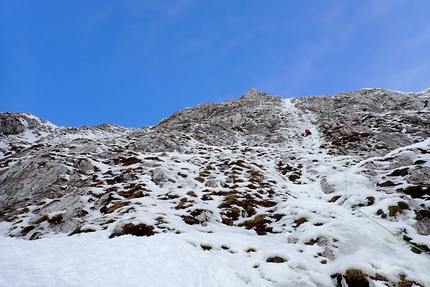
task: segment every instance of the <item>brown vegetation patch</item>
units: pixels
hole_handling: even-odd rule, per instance
[[[128,205],[129,203],[125,201],[114,201],[110,207],[107,207],[107,205],[103,206],[100,210],[100,212],[107,214],[111,213],[120,208]]]
[[[294,221],[295,225],[296,228],[305,223],[309,221],[305,218],[301,218],[299,219],[298,219]]]
[[[243,168],[247,168],[247,166],[244,161],[239,159],[239,160],[229,162],[228,165],[233,166],[235,165]]]
[[[257,205],[261,206],[262,207],[272,207],[276,205],[277,205],[277,203],[273,201],[269,200],[268,200],[264,199],[266,200],[256,201]]]
[[[409,209],[409,207],[407,203],[403,202],[398,202],[398,206],[402,209]]]
[[[255,185],[251,183],[246,186],[246,187],[250,189],[257,189],[257,185],[256,187]]]
[[[27,226],[25,227],[21,230],[20,235],[23,236],[27,235],[29,232],[35,228],[35,226]]]
[[[404,202],[398,202],[398,205],[396,206],[389,206],[388,208],[389,212],[389,216],[396,216],[397,213],[403,213],[401,212],[405,209],[409,209],[409,206]]]
[[[377,184],[377,186],[382,187],[391,187],[396,185],[396,184],[389,180],[382,182]]]
[[[235,206],[242,207],[246,213],[247,218],[248,217],[252,216],[256,213],[255,209],[255,205],[256,206],[270,207],[276,205],[276,202],[271,201],[267,200],[260,201],[253,198],[251,194],[247,194],[243,197],[239,197],[236,190],[230,190],[225,197],[223,202],[217,207],[220,208],[230,208],[235,205]]]
[[[204,201],[213,200],[213,199],[210,194],[204,194],[201,199]]]
[[[337,195],[333,197],[329,200],[327,201],[331,203],[338,201],[337,200],[342,196],[339,195]]]
[[[161,200],[170,200],[175,199],[180,197],[180,196],[174,193],[169,192],[163,196],[162,197],[161,195],[157,197]]]
[[[46,214],[44,214],[35,221],[35,224],[39,224],[43,222],[48,220],[49,218],[50,217]]]
[[[344,278],[346,282],[348,287],[369,287],[369,281],[366,274],[362,271],[358,269],[349,269],[344,273],[346,274],[342,275],[338,273],[331,276],[332,278],[336,278],[337,280],[337,287],[341,287],[345,285],[342,284],[342,277]]]
[[[258,170],[250,170],[249,172],[251,177],[249,178],[250,182],[255,183],[261,183],[263,178],[263,177]]]
[[[271,263],[282,263],[287,262],[287,260],[279,256],[274,256],[267,258],[266,262]]]
[[[408,287],[417,286],[424,287],[424,286],[414,281],[408,280],[406,280],[406,276],[402,274],[400,276],[400,281],[398,283],[398,287]]]
[[[377,273],[376,274],[375,276],[371,276],[369,277],[373,280],[380,281],[388,281],[388,278],[384,276]]]
[[[419,150],[421,154],[429,154],[430,152],[430,150],[429,149],[425,150],[427,149],[417,148],[417,150]]]
[[[144,190],[142,189],[133,189],[131,190],[125,191],[121,191],[117,192],[117,194],[124,197],[124,198],[131,199],[138,198],[146,196],[149,196],[149,194],[144,193]],[[145,191],[147,191],[146,188]]]
[[[115,191],[116,191],[120,188],[117,186],[112,186],[108,188],[105,190],[108,192]]]
[[[153,226],[149,226],[145,224],[141,223],[137,224],[129,223],[124,225],[120,228],[120,229],[112,233],[109,238],[111,238],[124,235],[145,236],[151,236],[155,234]]]
[[[204,170],[199,172],[199,177],[206,177],[210,176],[211,173],[207,170]]]
[[[358,269],[348,269],[345,274],[344,277],[349,287],[367,287],[369,286],[369,282],[365,273],[362,271]]]
[[[105,172],[104,171],[103,175],[113,175],[113,171],[111,170],[109,170]]]
[[[403,236],[403,240],[404,240],[416,246],[416,247],[411,246],[411,251],[418,254],[422,253],[421,249],[427,253],[429,253],[430,252],[430,248],[425,245],[421,244],[417,244],[412,242],[412,238],[409,237],[405,235]],[[416,248],[417,247],[419,248]]]
[[[288,173],[286,172],[291,172],[293,169],[293,167],[287,164],[284,165],[282,161],[280,161],[278,162],[276,167],[279,172],[283,175],[285,175]]]
[[[303,243],[306,245],[313,245],[317,243],[319,239],[320,238],[314,239],[313,238],[308,241]]]
[[[118,183],[120,183],[124,182],[124,179],[123,175],[118,175],[112,179],[107,179],[106,182],[107,184],[112,185]]]
[[[175,209],[177,210],[181,209],[185,209],[192,206],[191,201],[188,201],[188,199],[184,197],[185,198],[181,198],[180,201],[176,207],[175,205]]]
[[[246,212],[246,216],[250,217],[251,216],[252,216],[257,213],[256,212],[255,208],[256,202],[252,197],[247,195],[248,196],[244,199],[238,202],[238,205],[242,207]]]
[[[415,219],[417,220],[421,220],[425,218],[430,218],[430,211],[428,210],[416,210],[415,212],[416,216]]]
[[[199,224],[200,222],[199,220],[192,216],[182,216],[183,220],[186,224],[191,225]]]
[[[388,209],[389,213],[388,215],[392,217],[396,216],[397,213],[401,213],[402,211],[402,209],[398,206],[389,206]]]
[[[301,178],[301,175],[297,174],[298,173],[294,173],[290,175],[289,174],[288,179],[293,182],[297,182],[297,180]]]
[[[82,227],[80,226],[77,228],[68,235],[69,236],[76,235],[74,234],[87,233],[94,232],[97,230],[90,228],[81,229],[83,228]]]
[[[201,244],[200,247],[205,251],[210,251],[213,247],[211,245],[205,244]]]
[[[30,209],[27,207],[25,207],[20,210],[20,214],[26,213],[30,212]]]
[[[220,213],[222,217],[222,223],[229,226],[232,226],[234,221],[238,220],[241,214],[241,210],[240,209],[236,207],[231,207],[233,208],[229,208],[222,212],[220,212]]]
[[[425,196],[425,195],[429,195],[430,197],[430,186],[426,185],[412,185],[403,189],[399,189],[396,191],[403,192],[409,195],[414,198],[421,198]]]
[[[370,206],[374,204],[375,200],[376,199],[372,196],[366,198],[367,202],[367,205]]]
[[[401,176],[403,177],[407,175],[408,173],[409,168],[404,168],[400,169],[396,169],[391,173],[386,176]]]
[[[376,144],[375,147],[377,149],[387,149],[390,147],[385,143],[378,143],[380,144]]]
[[[206,221],[206,217],[201,215],[209,211],[202,209],[196,209],[192,211],[191,211],[189,216],[182,216],[184,222],[190,225],[198,224],[202,224],[204,225]]]
[[[266,219],[266,215],[260,214],[258,216],[257,214],[253,220],[248,220],[238,225],[240,226],[244,226],[247,230],[254,229],[257,233],[259,235],[264,235],[268,233],[273,231],[272,227],[268,227],[267,224],[272,222],[271,221]]]
[[[274,221],[278,221],[282,219],[285,215],[286,214],[282,214],[276,213],[278,214],[274,214],[270,216],[272,218],[276,220]]]
[[[188,175],[184,173],[178,172],[178,175],[184,178],[187,178],[188,176]]]
[[[59,223],[63,222],[63,215],[65,214],[56,214],[58,215],[54,215],[51,219],[50,217],[47,221],[51,224],[61,224]]]
[[[370,135],[370,133],[362,132],[363,133],[356,132],[352,132],[345,136],[337,135],[330,135],[336,138],[332,142],[332,144],[338,146],[344,146],[349,143],[364,142],[368,141],[368,139]]]
[[[125,166],[131,165],[134,164],[143,162],[139,159],[135,157],[120,157],[116,159],[113,159],[114,163],[116,164],[120,163]]]
[[[196,177],[194,179],[202,183],[206,180],[202,177],[200,176]]]
[[[197,194],[193,191],[189,191],[188,190],[187,195],[193,197],[197,197]]]
[[[238,197],[234,192],[233,194],[229,194],[226,196],[225,197],[223,201],[218,207],[219,208],[231,208],[233,204],[234,205],[238,205]],[[219,192],[218,194],[214,193],[214,194],[219,195]]]
[[[382,216],[380,217],[385,219],[387,216],[383,211],[382,209],[378,209],[376,213],[376,214]]]

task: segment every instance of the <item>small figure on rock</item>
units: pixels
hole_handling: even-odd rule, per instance
[[[305,129],[305,134],[304,135],[305,137],[311,135],[311,133],[309,129]]]

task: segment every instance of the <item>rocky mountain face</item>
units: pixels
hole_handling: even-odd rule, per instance
[[[105,232],[111,237],[124,235],[149,236],[159,233],[179,234],[191,229],[209,233],[211,225],[249,230],[259,236],[282,235],[286,244],[295,244],[305,250],[317,247],[321,250],[314,257],[322,264],[336,264],[348,251],[348,235],[328,236],[324,230],[332,230],[332,224],[346,213],[353,218],[360,216],[353,207],[358,207],[398,231],[404,239],[415,244],[421,250],[405,245],[405,252],[429,251],[430,217],[430,104],[430,90],[419,93],[406,93],[380,89],[364,89],[335,95],[285,99],[252,89],[239,99],[218,103],[208,103],[179,111],[152,127],[127,128],[106,124],[90,127],[59,127],[27,113],[0,113],[0,220],[11,222],[10,236],[33,240],[59,233],[72,235],[87,232]],[[418,279],[408,279],[400,270],[395,280],[374,272],[361,272],[360,282],[348,275],[354,269],[336,270],[333,266],[331,277],[334,283],[347,282],[351,286],[383,286],[375,283],[396,284],[403,282],[424,286]],[[366,182],[359,188],[346,193],[342,177],[351,170],[350,182]],[[304,128],[309,128],[313,135],[304,137]],[[320,202],[309,207],[310,199]]]
[[[298,99],[294,102],[300,109],[312,111],[316,116],[315,124],[328,142],[345,154],[361,154],[365,156],[384,155],[387,151],[422,141],[430,136],[428,108],[429,103],[428,92],[418,93],[404,93],[382,89],[364,89],[358,91],[343,93],[333,96],[318,97],[317,96]]]

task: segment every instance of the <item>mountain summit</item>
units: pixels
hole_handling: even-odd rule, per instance
[[[418,94],[371,88],[333,95],[285,99],[252,89],[239,98],[219,103],[208,103],[176,112],[153,127],[129,128],[106,124],[90,127],[60,127],[27,113],[0,113],[0,219],[5,225],[5,236],[40,241],[82,236],[116,238],[133,235],[142,239],[167,237],[192,244],[197,255],[207,252],[226,260],[235,280],[249,286],[430,286],[430,260],[426,255],[430,250],[430,94],[428,89]],[[309,129],[311,134],[305,137],[304,130]]]

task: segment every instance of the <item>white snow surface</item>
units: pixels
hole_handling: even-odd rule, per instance
[[[399,280],[398,275],[403,274],[409,279],[430,287],[430,258],[425,255],[411,252],[409,246],[352,208],[346,199],[347,195],[353,204],[358,204],[374,193],[368,179],[361,173],[364,162],[350,157],[331,155],[318,150],[321,139],[311,121],[299,115],[299,111],[286,98],[283,112],[291,114],[294,119],[288,132],[293,140],[275,152],[301,155],[301,162],[304,166],[303,185],[287,185],[288,197],[276,211],[295,218],[307,218],[307,223],[297,227],[278,225],[278,233],[259,236],[252,230],[220,224],[217,218],[209,219],[206,226],[183,226],[180,233],[162,233],[147,237],[138,237],[127,235],[109,239],[110,229],[70,236],[53,234],[34,241],[12,238],[5,236],[11,225],[5,222],[0,223],[0,286],[169,286],[173,287],[194,286],[292,286],[314,286],[323,287],[336,286],[335,279],[329,276],[356,267],[371,276],[379,274],[394,282]],[[156,198],[146,197],[146,205],[154,207],[135,216],[136,221],[143,222],[148,219],[148,214],[169,213]],[[394,195],[385,194],[376,200],[375,206],[366,206],[361,209],[376,220],[381,220],[374,215],[376,210],[388,205]],[[322,192],[318,179],[322,175],[334,187],[335,192],[329,195]],[[405,226],[394,220],[382,223],[389,229],[400,234]],[[430,236],[417,236],[412,239],[421,244],[430,245]],[[340,195],[343,199],[340,204],[332,204],[327,201],[335,195]],[[305,243],[317,238],[325,238],[327,245]],[[267,262],[268,257],[279,256],[286,261],[282,263]],[[306,127],[312,130],[312,136],[304,138],[300,135]],[[278,181],[279,175],[273,163],[273,170],[266,170]],[[413,146],[428,148],[430,143],[429,139]],[[191,157],[179,153],[175,155],[178,159]],[[406,147],[395,151],[389,155],[408,150]],[[191,170],[194,166],[182,160]],[[255,162],[269,166],[257,158]],[[213,208],[218,208],[216,201]]]
[[[104,238],[90,233],[77,236],[69,237],[56,237],[33,241],[24,241],[1,237],[0,242],[2,249],[2,258],[0,262],[0,286],[7,286],[155,286],[247,286],[237,275],[234,268],[230,267],[225,257],[209,252],[201,252],[185,240],[175,236],[163,235],[155,237],[144,237],[124,236],[112,239]]]

